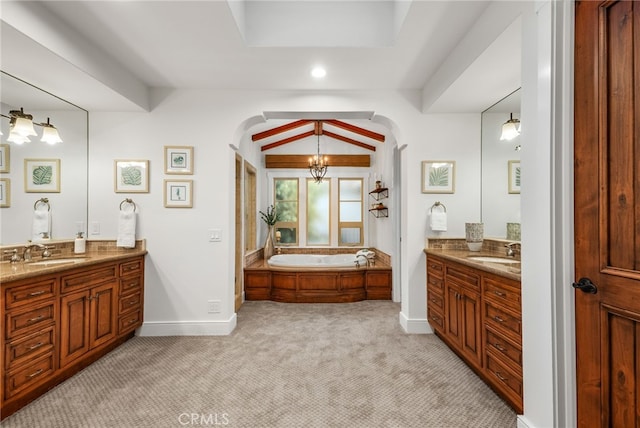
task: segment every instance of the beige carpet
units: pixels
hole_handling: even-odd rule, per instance
[[[136,337],[3,422],[2,427],[155,427],[209,426],[246,427],[475,427],[516,427],[516,414],[496,395],[434,335],[410,335],[404,333],[398,323],[399,304],[380,301],[367,301],[350,304],[280,304],[272,302],[246,302],[238,313],[238,328],[228,337]]]

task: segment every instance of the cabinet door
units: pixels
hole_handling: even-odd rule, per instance
[[[474,363],[479,367],[481,366],[482,356],[481,350],[482,348],[481,311],[480,294],[464,288],[461,288],[461,308],[460,312],[462,329],[461,341],[462,351],[468,356],[472,363]]]
[[[446,293],[445,302],[446,306],[445,315],[445,326],[447,338],[457,346],[459,347],[461,343],[462,329],[460,311],[460,289],[457,285],[450,283],[445,286]]]
[[[85,353],[90,349],[89,334],[90,300],[90,291],[81,291],[61,297],[60,348],[60,366],[63,367],[67,364]]]
[[[116,334],[116,283],[109,283],[91,289],[91,306],[89,323],[90,327],[90,348],[95,347],[114,338]]]

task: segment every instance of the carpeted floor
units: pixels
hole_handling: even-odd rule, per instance
[[[196,426],[225,427],[382,427],[495,428],[516,426],[516,414],[434,335],[410,335],[404,333],[398,323],[399,304],[383,301],[367,301],[349,304],[282,304],[271,302],[246,302],[239,311],[237,328],[231,335],[222,337],[136,337],[4,421],[2,427],[56,428],[85,427],[171,427]]]

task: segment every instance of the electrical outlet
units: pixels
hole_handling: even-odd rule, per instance
[[[217,300],[208,300],[207,304],[208,312],[209,313],[220,313],[221,311],[221,301]]]

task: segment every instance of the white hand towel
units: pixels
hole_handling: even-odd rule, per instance
[[[434,231],[447,231],[447,216],[446,212],[432,212],[430,215],[430,228]]]
[[[34,210],[32,229],[32,236],[31,240],[35,242],[43,239],[45,232],[48,238],[50,235],[50,218],[49,211],[45,208],[41,210]]]
[[[136,215],[134,211],[126,212],[120,211],[118,224],[118,228],[117,247],[131,248],[135,248],[135,239],[136,219]]]

